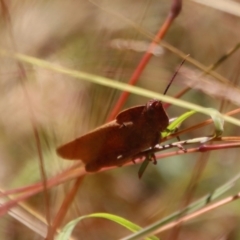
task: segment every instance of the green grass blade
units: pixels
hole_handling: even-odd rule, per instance
[[[215,137],[217,137],[221,136],[224,130],[224,120],[221,116],[220,112],[215,109],[211,109],[212,111],[210,115],[213,121],[215,128]]]
[[[0,55],[11,57],[23,62],[36,66],[47,69],[67,75],[78,79],[85,80],[90,82],[117,89],[122,91],[126,91],[131,93],[140,95],[148,98],[161,100],[161,101],[173,104],[174,105],[199,112],[210,116],[213,111],[212,109],[206,108],[180,99],[176,99],[172,97],[157,93],[149,90],[115,81],[110,79],[95,75],[84,72],[74,70],[45,61],[37,58],[31,57],[27,55],[21,54],[12,54],[0,48]],[[229,116],[220,114],[221,117],[227,122],[240,126],[240,120]]]
[[[78,223],[84,219],[89,218],[102,218],[110,220],[119,224],[133,232],[135,232],[141,230],[142,228],[135,224],[123,218],[112,214],[104,213],[96,213],[94,214],[86,215],[78,218],[71,221],[67,224],[66,225],[58,235],[56,240],[68,240],[73,230]],[[160,239],[154,236],[152,236],[145,239],[148,240],[158,240]]]
[[[162,138],[165,138],[166,137],[175,131],[178,126],[184,121],[188,118],[195,113],[197,112],[195,111],[189,111],[176,118],[173,122],[168,125],[167,130],[162,132],[161,135],[162,133]]]
[[[191,204],[181,211],[178,211],[160,220],[145,228],[144,228],[137,232],[126,237],[121,239],[122,240],[135,240],[140,239],[152,234],[154,231],[168,223],[175,220],[179,217],[180,217],[184,214],[190,213],[200,209],[223,194],[234,186],[236,181],[240,179],[240,174],[236,175],[236,176],[226,183],[218,188],[210,194],[207,195]]]

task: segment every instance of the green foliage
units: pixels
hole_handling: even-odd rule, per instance
[[[59,234],[57,238],[57,240],[68,240],[73,230],[78,223],[84,219],[89,218],[102,218],[107,219],[113,222],[117,223],[122,226],[128,229],[133,232],[136,232],[140,230],[142,228],[137,225],[123,218],[112,214],[102,213],[93,213],[95,214],[91,214],[83,216],[73,220],[66,225]],[[156,240],[160,239],[154,236],[152,237],[144,238],[147,240]]]

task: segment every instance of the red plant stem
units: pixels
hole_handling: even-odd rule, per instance
[[[231,148],[235,148],[240,147],[240,143],[231,143],[229,144],[205,145],[199,147],[188,149],[187,152],[183,151],[184,150],[179,150],[167,153],[164,153],[156,155],[156,158],[159,160],[164,158],[182,154],[188,154],[198,152],[204,152],[208,151],[224,149]],[[44,189],[44,184],[41,182],[37,184],[37,186],[30,192],[28,192],[14,199],[9,201],[1,206],[0,209],[0,216],[1,216],[7,213],[10,209],[18,204],[18,202],[22,201],[40,192]],[[52,188],[50,187],[56,186],[64,182],[68,181],[77,177],[83,176],[87,173],[83,169],[70,169],[72,170],[66,173],[68,174],[59,174],[61,175],[52,179],[48,180],[47,184],[47,188]],[[100,172],[112,169],[117,167],[107,167],[109,168],[104,168],[99,171],[100,174]],[[130,162],[126,164],[123,166],[127,166],[132,164],[132,162]]]
[[[48,179],[48,183],[47,187],[49,188],[52,183],[54,187],[54,182],[56,182],[59,184],[61,184],[62,179],[63,179],[67,178],[68,174],[70,176],[74,176],[75,179],[76,175],[74,175],[73,171],[80,167],[78,166],[82,164],[79,162],[70,167],[71,168],[66,169],[62,172],[56,176],[55,176],[50,179]],[[15,194],[23,193],[24,192],[33,191],[38,187],[42,185],[42,182],[38,182],[40,183],[35,183],[31,185],[23,187],[20,187],[18,188],[5,191],[0,190],[0,198],[3,197]],[[70,179],[72,179],[71,177]]]
[[[182,4],[182,0],[173,0],[170,12],[165,21],[156,35],[149,47],[147,51],[142,58],[140,62],[129,81],[129,85],[135,85],[144,69],[151,58],[152,56],[152,50],[160,41],[165,35],[167,31],[176,17],[177,17],[181,10]],[[129,92],[123,92],[120,96],[114,108],[108,117],[107,121],[110,121],[114,119],[119,112],[126,101],[129,95]]]
[[[217,202],[203,208],[183,217],[179,219],[169,223],[159,228],[152,232],[151,231],[151,235],[153,235],[161,233],[172,228],[190,220],[196,218],[196,217],[213,210],[227,204],[239,199],[240,197],[240,192],[235,195],[231,196]],[[125,239],[126,238],[121,238],[121,240]],[[146,236],[141,236],[142,238]]]
[[[167,136],[167,140],[171,139],[175,137],[184,133],[192,131],[198,128],[199,128],[203,127],[212,123],[214,121],[211,119],[209,119],[205,121],[188,128],[184,129],[172,134],[168,137]],[[229,112],[225,113],[226,116],[230,116],[235,115],[238,113],[240,113],[240,108],[236,108],[238,109],[235,109]]]
[[[227,144],[219,144],[207,145],[203,145],[199,147],[199,151],[201,152],[205,152],[209,151],[218,150],[231,148],[235,148],[240,147],[240,143],[231,143]]]
[[[45,188],[44,183],[42,182],[38,182],[40,183],[34,184],[28,188],[33,188],[33,190],[29,191],[28,191],[20,196],[15,198],[15,199],[10,200],[7,202],[1,205],[0,210],[0,216],[1,216],[7,213],[12,207],[16,206],[19,202],[23,201],[32,196],[38,193],[43,191]],[[79,168],[81,169],[71,169],[71,171],[65,172],[64,172],[53,178],[48,180],[47,183],[47,188],[51,188],[58,185],[66,182],[67,181],[74,179],[74,178],[86,175],[84,168]]]
[[[83,175],[82,177],[78,177],[75,182],[73,187],[64,200],[56,216],[55,215],[54,221],[51,228],[49,226],[49,230],[47,235],[46,240],[53,240],[54,238],[55,233],[57,229],[61,224],[68,210],[76,195],[80,185],[83,179]]]

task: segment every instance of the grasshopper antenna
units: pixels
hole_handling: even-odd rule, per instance
[[[164,95],[166,95],[167,92],[172,83],[179,71],[182,66],[186,60],[186,58],[190,55],[187,55],[182,61],[175,72],[166,88],[163,94]]]

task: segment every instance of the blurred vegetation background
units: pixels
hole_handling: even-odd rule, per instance
[[[142,30],[155,34],[163,22],[170,9],[170,0],[147,0],[129,1],[123,0],[65,1],[61,0],[43,1],[26,0],[22,1],[5,1],[7,12],[2,3],[0,22],[0,48],[9,51],[16,51],[73,69],[83,71],[127,83],[151,40]],[[26,76],[22,75],[18,62],[14,59],[1,55],[0,62],[0,181],[2,190],[17,188],[41,181],[40,169],[36,144],[31,120],[33,116],[40,135],[46,174],[49,178],[63,171],[73,163],[57,156],[55,152],[56,147],[103,124],[120,95],[120,91],[79,80],[45,69],[23,64]],[[179,209],[183,205],[184,195],[190,183],[194,167],[199,159],[204,159],[207,163],[196,188],[192,201],[212,192],[237,174],[240,169],[238,148],[211,152],[206,154],[197,153],[181,155],[163,159],[155,166],[151,164],[140,181],[137,174],[140,165],[133,165],[86,176],[70,209],[63,224],[79,216],[96,212],[105,212],[119,215],[141,226],[145,226]],[[182,11],[163,40],[206,66],[211,65],[239,43],[240,36],[239,1],[208,1],[213,6],[207,6],[198,1],[184,1]],[[239,216],[240,206],[238,201],[203,215],[183,225],[177,239],[239,239]],[[138,86],[162,93],[183,58],[160,45],[141,77]],[[129,234],[129,231],[107,220],[97,219],[88,219],[80,223],[73,232],[76,239],[118,239]],[[0,218],[0,239],[15,240],[44,239],[36,232],[38,219],[30,220],[34,230],[30,229],[23,221],[23,214],[19,219],[10,215],[5,215]],[[237,108],[232,103],[199,90],[192,90],[181,98],[208,108],[212,107],[225,112]],[[237,51],[215,70],[239,88],[239,75],[240,53]],[[50,214],[53,219],[68,192],[71,182],[50,189]],[[34,212],[45,217],[44,192],[29,198],[27,203]],[[181,140],[212,134],[213,125],[182,135]],[[209,118],[201,114],[196,114],[185,122],[180,128],[189,127]],[[123,108],[146,103],[148,99],[132,94]],[[239,135],[239,128],[226,122],[224,135]],[[186,86],[177,81],[170,88],[168,95],[173,96]],[[178,116],[187,110],[172,106],[167,111],[170,118]],[[171,239],[171,230],[158,235],[162,239]],[[225,195],[236,194],[239,183]],[[187,61],[184,66],[199,70]]]

